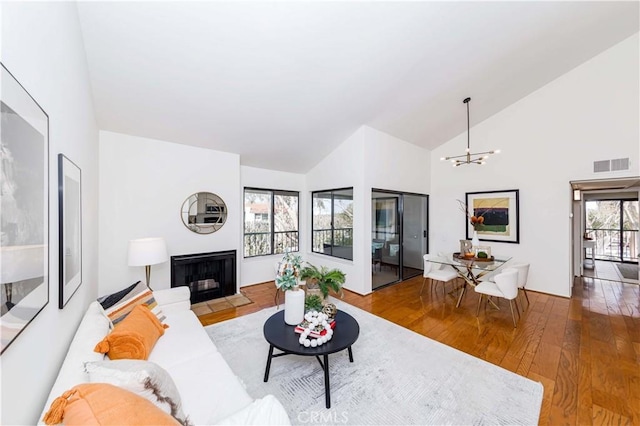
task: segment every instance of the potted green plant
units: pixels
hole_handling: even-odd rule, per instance
[[[326,299],[331,291],[342,295],[342,287],[345,283],[346,275],[340,269],[330,269],[325,266],[319,268],[313,265],[309,264],[300,271],[300,279],[307,282],[307,289],[313,289],[316,285],[324,299]]]
[[[316,311],[320,312],[321,311],[323,307],[322,300],[321,296],[316,294],[311,294],[306,296],[305,301],[305,311]]]

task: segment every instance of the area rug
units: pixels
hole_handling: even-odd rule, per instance
[[[627,279],[638,280],[639,278],[639,269],[638,265],[626,264],[616,263],[616,266],[623,277]]]
[[[352,315],[360,324],[360,335],[353,347],[354,363],[350,363],[346,351],[330,355],[331,409],[325,409],[323,371],[315,358],[290,355],[273,359],[268,383],[262,382],[269,348],[263,336],[263,324],[269,316],[276,312],[276,308],[269,308],[256,313],[206,327],[207,332],[236,375],[243,381],[249,394],[256,399],[271,393],[280,400],[287,411],[293,424],[359,424],[382,425],[431,424],[481,425],[510,424],[537,425],[544,387],[540,384],[430,339],[345,303],[337,302],[338,308]]]

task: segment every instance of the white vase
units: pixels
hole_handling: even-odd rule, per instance
[[[478,236],[477,231],[474,230],[472,240],[472,247],[478,247],[480,244]]]
[[[285,310],[284,315],[285,323],[289,325],[298,325],[304,320],[304,312],[305,292],[296,288],[295,290],[291,290],[285,291]]]

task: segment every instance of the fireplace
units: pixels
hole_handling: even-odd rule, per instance
[[[171,256],[171,287],[188,286],[191,291],[191,304],[235,294],[236,290],[236,250],[228,251]]]

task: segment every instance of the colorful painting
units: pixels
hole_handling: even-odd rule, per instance
[[[469,214],[479,219],[475,226],[479,239],[483,241],[491,241],[513,243],[519,243],[519,190],[508,190],[506,191],[495,191],[466,193],[466,207]],[[474,226],[467,220],[467,238],[469,239],[474,230]]]

